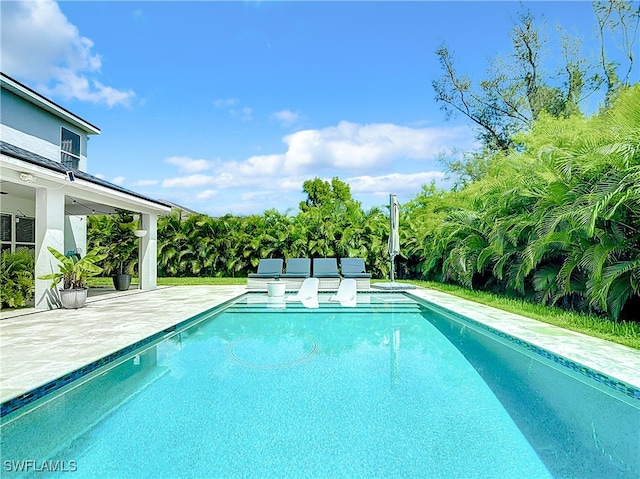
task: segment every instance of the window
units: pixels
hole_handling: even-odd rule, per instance
[[[2,242],[11,241],[12,233],[12,226],[11,215],[2,213],[0,217],[0,236]]]
[[[16,234],[15,243],[35,243],[35,219],[26,217],[16,217],[16,223],[15,230]]]
[[[0,216],[0,231],[1,247],[2,251],[7,250],[14,251],[22,248],[35,249],[35,219],[21,215],[15,215],[2,213]]]
[[[77,134],[63,127],[61,134],[61,163],[67,167],[72,169],[76,169],[79,167],[80,153],[80,136]]]
[[[12,215],[4,213],[0,215],[0,237],[2,244],[2,250],[11,249],[12,233]]]

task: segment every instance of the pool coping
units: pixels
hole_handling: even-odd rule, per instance
[[[491,329],[507,335],[577,364],[585,366],[600,374],[619,380],[640,391],[640,351],[632,348],[609,341],[566,329],[560,327],[463,299],[439,291],[423,289],[406,291],[406,294],[426,301],[460,316],[469,318]],[[635,397],[640,400],[640,394]]]
[[[28,315],[5,317],[0,323],[0,399],[4,415],[29,403],[53,389],[57,389],[140,346],[166,334],[178,325],[192,321],[204,312],[233,300],[248,292],[245,286],[194,286],[166,288],[134,296],[115,296],[97,301],[80,310],[31,311]],[[431,303],[453,313],[465,316],[486,326],[612,378],[620,380],[640,391],[640,351],[627,347],[469,301],[438,291],[417,288],[404,292],[409,296]],[[53,348],[47,341],[32,340],[42,328],[49,331],[67,328],[76,337],[63,348],[59,334]],[[65,353],[73,355],[79,350],[87,353],[78,355],[71,361],[53,359]],[[182,307],[168,311],[164,306],[178,300]],[[105,336],[113,328],[122,335],[112,335],[104,346]],[[142,322],[134,315],[149,309]],[[388,294],[377,290],[372,290],[366,294]],[[86,335],[87,326],[98,330]],[[8,342],[6,332],[10,332]]]

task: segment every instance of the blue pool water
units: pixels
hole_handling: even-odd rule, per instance
[[[287,304],[285,309],[274,309],[263,296],[252,294],[221,312],[127,357],[119,366],[94,372],[89,380],[9,416],[2,428],[3,476],[96,478],[109,477],[294,477],[539,478],[562,477],[589,478],[638,477],[640,402],[578,375],[467,322],[462,322],[399,294],[363,294],[357,309],[345,308],[321,300],[319,309],[306,309],[300,304]],[[27,473],[15,472],[24,460],[34,460]]]

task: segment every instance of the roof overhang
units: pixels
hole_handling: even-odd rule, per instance
[[[91,175],[73,175],[73,181],[69,180],[69,175],[64,171],[56,171],[41,165],[31,163],[8,155],[3,151],[0,157],[1,167],[2,190],[10,195],[14,193],[19,196],[35,198],[35,188],[63,189],[66,197],[65,210],[68,215],[112,214],[119,209],[148,214],[165,214],[171,211],[170,207],[158,201],[130,192],[116,185],[112,185],[102,180],[98,183],[91,181]]]

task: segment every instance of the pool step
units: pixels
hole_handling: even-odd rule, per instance
[[[283,311],[301,313],[312,313],[316,312],[325,313],[371,314],[396,313],[421,313],[419,304],[411,303],[389,304],[375,303],[358,304],[357,307],[343,307],[339,303],[319,301],[319,308],[308,308],[299,302],[292,302],[288,301],[281,304],[273,303],[267,303],[265,299],[265,303],[239,303],[232,305],[224,311],[227,313],[244,314],[250,314]]]

